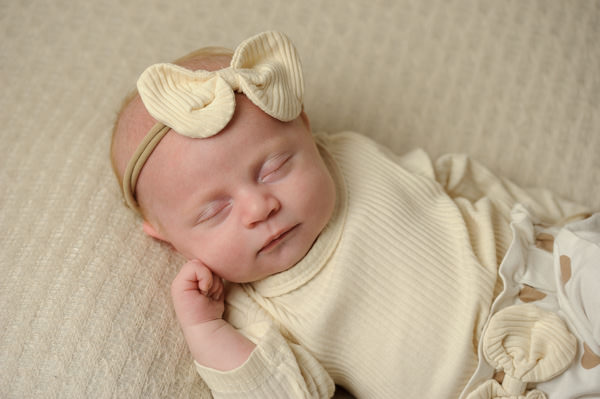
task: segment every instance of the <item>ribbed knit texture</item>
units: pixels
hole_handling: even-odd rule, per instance
[[[330,223],[305,258],[289,270],[253,284],[234,289],[229,301],[229,320],[256,341],[258,347],[246,364],[230,373],[215,372],[201,367],[197,369],[218,396],[248,398],[275,397],[304,390],[304,379],[324,382],[317,397],[328,397],[326,374],[360,398],[453,398],[459,395],[476,367],[476,346],[490,307],[497,278],[497,259],[501,259],[512,237],[508,224],[511,207],[516,202],[529,204],[534,212],[555,219],[577,210],[565,203],[557,213],[541,204],[539,196],[516,190],[478,164],[461,156],[444,158],[434,167],[425,153],[417,151],[392,160],[373,142],[354,133],[340,133],[329,136],[319,136],[319,140],[334,160],[328,159],[338,190],[337,209]],[[282,345],[282,336],[266,332],[255,334],[254,324],[270,323],[280,328],[290,345]],[[290,347],[298,343],[323,365],[325,371],[314,364],[315,359],[295,356]],[[462,181],[462,186],[449,186],[453,181]],[[445,178],[440,185],[435,176]]]
[[[168,287],[183,259],[143,235],[138,221],[121,203],[120,194],[108,161],[109,136],[116,111],[144,68],[159,62],[170,62],[196,48],[212,45],[234,48],[245,38],[268,29],[284,31],[294,42],[302,59],[305,78],[305,109],[315,130],[354,130],[374,138],[398,154],[422,146],[434,157],[447,152],[464,152],[522,186],[539,185],[600,210],[600,77],[600,3],[595,0],[570,1],[556,0],[389,0],[190,1],[186,0],[24,1],[1,1],[0,102],[0,260],[0,398],[209,398],[208,390],[197,375],[172,310]],[[371,286],[367,277],[361,284]]]
[[[237,47],[233,55],[230,66],[216,71],[192,71],[177,65],[161,63],[150,66],[142,74],[137,82],[138,91],[147,110],[155,119],[187,137],[204,138],[217,134],[225,127],[232,117],[235,109],[235,99],[234,92],[244,93],[253,103],[270,116],[285,122],[295,119],[301,113],[304,86],[300,62],[294,46],[286,36],[280,32],[263,32],[246,40]]]
[[[508,375],[525,383],[546,381],[566,370],[575,356],[577,345],[577,339],[570,333],[565,324],[557,314],[543,311],[534,305],[529,304],[520,306],[513,306],[502,310],[493,318],[485,334],[483,349],[485,357],[495,369],[502,370]]]
[[[528,386],[549,380],[563,373],[572,363],[577,351],[577,339],[568,329],[564,322],[557,314],[545,311],[532,304],[508,306],[493,315],[486,329],[483,340],[483,354],[494,370],[503,372],[502,385],[494,377],[480,384],[466,399],[484,399],[508,397],[525,397],[529,399],[543,399],[547,396],[539,391],[527,391]],[[550,396],[555,397],[557,392],[552,392]],[[584,379],[594,379],[590,376]],[[573,381],[579,380],[573,377]]]

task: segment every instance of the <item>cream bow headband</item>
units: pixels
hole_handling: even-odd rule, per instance
[[[123,192],[127,205],[139,213],[139,209],[135,196],[135,189],[140,172],[151,153],[170,129],[180,134],[193,138],[208,138],[220,132],[230,122],[235,110],[235,92],[244,93],[256,106],[269,115],[284,122],[293,120],[301,114],[303,99],[303,79],[300,61],[295,48],[290,40],[283,34],[276,32],[264,32],[246,40],[239,45],[234,53],[229,67],[215,71],[198,70],[194,71],[172,64],[155,64],[146,69],[139,78],[137,84],[139,94],[149,114],[158,121],[143,139],[128,164],[123,179]]]

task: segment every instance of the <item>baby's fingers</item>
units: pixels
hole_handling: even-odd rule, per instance
[[[215,275],[213,275],[212,284],[210,288],[207,293],[204,294],[208,296],[208,297],[214,300],[218,301],[222,299],[224,291],[224,284],[222,280],[222,279]]]
[[[172,283],[171,290],[174,307],[179,321],[182,327],[187,327],[200,324],[209,321],[221,318],[224,310],[222,281],[218,276],[213,274],[209,268],[199,261],[189,261],[184,264]]]
[[[209,296],[209,292],[213,285],[215,279],[212,272],[205,266],[197,260],[194,260],[190,262],[192,264],[193,272],[196,274],[192,277],[191,281],[197,283],[195,288],[200,290],[203,295]]]
[[[195,264],[194,266],[200,265],[200,267],[195,269],[196,273],[197,285],[197,289],[204,295],[213,300],[220,300],[224,289],[224,285],[222,281],[218,276],[211,272],[208,268],[198,261],[191,261]]]
[[[214,284],[214,280],[218,280],[213,275],[209,268],[196,259],[185,263],[173,282],[172,290],[181,292],[194,291],[200,291],[202,294],[207,295]]]

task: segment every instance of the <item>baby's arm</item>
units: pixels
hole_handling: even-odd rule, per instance
[[[249,309],[253,317],[249,320],[244,311],[241,319],[252,324],[239,323],[242,325],[231,324],[223,320],[224,308],[224,283],[199,261],[190,261],[184,265],[172,284],[172,295],[177,316],[199,373],[210,388],[214,397],[241,398],[247,399],[251,398],[280,397],[289,393],[289,397],[306,398],[330,398],[334,391],[334,383],[325,369],[306,349],[285,340],[275,325],[268,321],[268,316],[248,297],[242,291],[236,290],[233,295],[237,304]],[[238,329],[244,330],[257,344],[247,338]],[[232,308],[228,305],[228,317],[232,316]],[[239,313],[240,309],[233,305],[233,313]],[[228,292],[228,300],[232,299],[232,292]],[[239,314],[233,318],[240,322]]]
[[[232,370],[242,365],[249,357],[255,346],[252,342],[236,330],[222,318],[224,310],[224,288],[223,281],[212,273],[208,268],[199,261],[195,260],[186,263],[173,281],[171,288],[172,298],[177,316],[191,353],[196,362],[206,367],[222,371]]]

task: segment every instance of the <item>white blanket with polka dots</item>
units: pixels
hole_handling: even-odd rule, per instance
[[[528,398],[540,397],[563,398],[600,397],[600,213],[564,226],[545,226],[540,224],[519,204],[512,212],[512,228],[515,234],[513,241],[500,267],[500,274],[504,283],[504,289],[493,304],[491,318],[479,344],[480,364],[466,391],[468,399],[509,396]],[[494,351],[491,347],[493,340],[499,340],[501,349]]]

